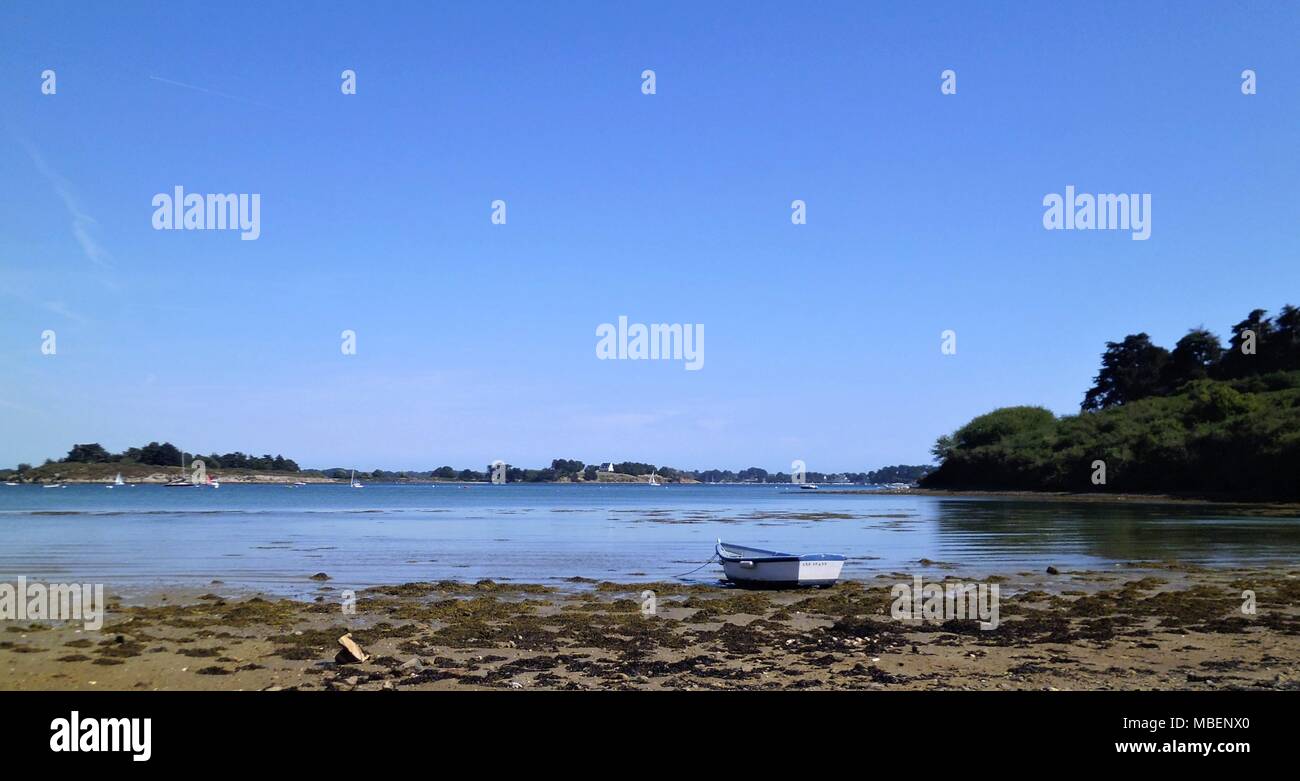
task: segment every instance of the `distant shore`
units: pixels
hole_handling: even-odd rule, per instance
[[[1035,502],[1208,506],[1231,511],[1235,514],[1264,517],[1292,517],[1300,515],[1300,502],[1283,502],[1224,496],[1011,490],[896,488],[850,484],[822,483],[817,491],[806,492],[811,498],[820,495],[926,496],[938,498],[1004,500]],[[35,485],[61,484],[78,485],[111,484],[119,472],[127,484],[165,484],[190,475],[177,469],[135,464],[57,464],[72,468],[53,472],[54,465],[46,465],[34,474],[11,478],[13,483]],[[311,472],[282,472],[253,470],[209,469],[206,474],[214,481],[223,483],[284,485],[298,482],[312,484],[347,484],[348,478],[334,478]],[[650,477],[601,472],[597,480],[510,481],[510,485],[575,485],[648,484]],[[363,472],[356,476],[371,485],[425,484],[430,485],[491,485],[489,481],[418,477],[371,481]],[[659,477],[661,485],[705,485],[688,477],[669,480]],[[736,482],[723,485],[794,487],[794,483],[756,482]]]
[[[180,479],[190,479],[193,469],[121,462],[88,463],[70,462],[57,462],[37,467],[22,475],[10,477],[8,481],[24,484],[111,484],[119,473],[126,483],[149,484],[163,484]],[[336,479],[315,470],[287,471],[218,468],[207,468],[206,473],[213,481],[231,483],[287,484],[297,482],[316,484],[348,484],[348,474]],[[600,472],[596,480],[561,480],[536,482],[573,484],[648,483],[650,475],[627,475],[618,473]],[[489,480],[469,481],[452,478],[408,477],[395,480],[376,480],[374,484],[489,484]],[[699,482],[689,478],[668,479],[658,476],[660,483],[694,484]],[[356,476],[363,482],[370,482],[369,473],[359,471]]]
[[[230,591],[214,580],[210,592],[162,591],[129,606],[113,598],[102,631],[86,631],[77,623],[8,621],[0,641],[1,689],[116,690],[643,689],[1028,689],[1032,690],[1107,689],[1300,689],[1300,571],[1293,566],[1225,569],[1135,563],[1106,571],[1019,572],[984,579],[1002,585],[999,627],[987,632],[969,620],[923,623],[891,618],[891,584],[911,577],[903,572],[820,590],[752,592],[705,584],[600,582],[576,578],[564,587],[496,581],[411,583],[357,591],[354,612],[343,611],[343,593],[318,576],[315,600],[269,599]],[[345,632],[370,656],[362,662],[336,658]],[[1242,589],[1253,590],[1255,612],[1242,611]],[[646,590],[654,591],[655,613],[643,615]]]

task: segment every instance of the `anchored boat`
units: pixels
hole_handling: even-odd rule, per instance
[[[809,554],[797,555],[725,543],[719,539],[715,550],[723,566],[727,579],[741,586],[774,588],[811,586],[828,587],[837,582],[846,557],[833,554]]]

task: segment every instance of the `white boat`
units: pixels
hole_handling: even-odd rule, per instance
[[[65,488],[66,486],[62,484],[44,484],[42,488]]]
[[[350,487],[352,488],[359,489],[364,487],[363,484],[356,480],[355,475],[355,470],[352,471],[350,478]]]
[[[657,471],[653,472],[649,479],[648,485],[653,486],[660,486],[664,484],[657,480]]]
[[[813,483],[803,483],[798,487],[802,490],[818,490],[818,485]]]
[[[827,587],[837,583],[846,557],[833,554],[808,554],[798,555],[724,543],[719,539],[716,546],[716,553],[723,566],[727,579],[740,586],[758,588],[804,587],[812,586]]]
[[[107,486],[108,488],[112,488],[125,485],[125,483],[120,472],[118,472],[113,482],[113,483]]]

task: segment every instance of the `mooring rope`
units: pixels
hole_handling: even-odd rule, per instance
[[[716,553],[708,560],[699,566],[692,570],[672,577],[679,579],[698,571],[718,559],[718,554]]]

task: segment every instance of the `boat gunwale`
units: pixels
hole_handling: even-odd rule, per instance
[[[730,546],[720,541],[715,545],[715,550],[719,558],[723,561],[737,562],[741,561],[764,562],[772,563],[798,561],[847,561],[847,557],[836,554],[791,554],[736,545]],[[736,549],[752,552],[759,555],[740,555],[736,553]]]

